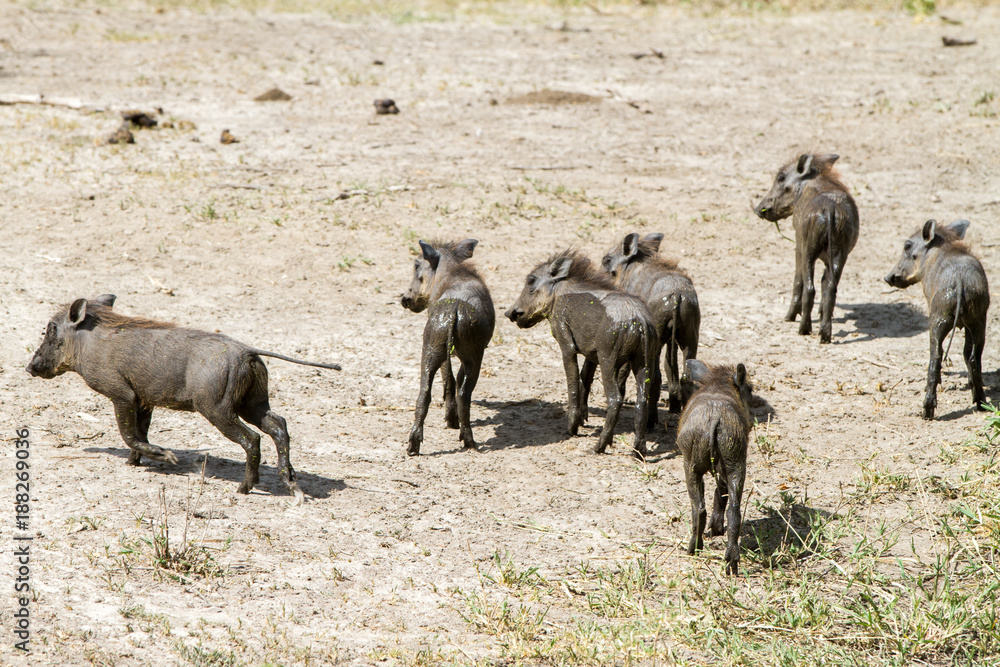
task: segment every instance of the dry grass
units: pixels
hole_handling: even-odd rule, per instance
[[[745,530],[742,547],[746,577],[733,579],[723,576],[719,554],[707,549],[679,573],[666,571],[675,550],[658,544],[635,548],[632,559],[589,564],[543,577],[534,566],[518,566],[513,555],[496,553],[477,590],[460,592],[459,614],[476,630],[499,639],[500,659],[508,664],[600,665],[607,664],[664,664],[821,665],[991,664],[1000,652],[1000,620],[996,612],[1000,583],[997,573],[1000,550],[1000,457],[992,445],[1000,436],[1000,409],[990,410],[982,436],[964,445],[963,464],[953,466],[949,480],[901,477],[862,463],[853,491],[833,513],[814,510],[788,496],[776,503],[760,502],[754,513],[768,517]],[[881,518],[886,494],[907,492],[912,513],[900,520]],[[915,529],[932,537],[921,546],[902,537]],[[938,503],[937,494],[952,502]]]

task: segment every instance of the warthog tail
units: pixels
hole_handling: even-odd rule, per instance
[[[338,364],[330,364],[319,362],[311,362],[290,357],[280,354],[254,348],[250,348],[250,352],[259,356],[275,358],[297,364],[341,371],[341,366]]]

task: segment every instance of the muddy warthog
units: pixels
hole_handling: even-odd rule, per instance
[[[640,239],[637,233],[630,233],[604,256],[602,266],[610,275],[618,288],[637,297],[646,304],[656,325],[660,348],[666,347],[667,351],[663,364],[669,395],[669,411],[679,413],[681,406],[681,392],[680,381],[686,360],[696,358],[699,338],[700,310],[697,295],[691,279],[677,267],[677,262],[659,257],[658,251],[664,234],[649,234]],[[650,426],[656,423],[656,413],[661,387],[661,378],[657,367],[657,375],[651,384]],[[681,366],[678,365],[678,350],[682,353]]]
[[[820,312],[820,343],[831,343],[832,317],[838,286],[847,257],[856,244],[859,234],[859,216],[855,202],[833,168],[837,155],[815,155],[806,153],[782,167],[776,177],[771,189],[755,209],[756,215],[774,223],[792,215],[796,247],[796,264],[790,307],[784,319],[792,321],[801,314],[799,334],[810,335],[812,328],[812,313],[815,291],[813,274],[817,258],[824,263]]]
[[[658,346],[655,325],[648,310],[640,300],[616,289],[604,273],[592,267],[590,260],[574,251],[566,250],[541,263],[527,276],[525,285],[517,301],[504,315],[521,328],[530,328],[544,319],[549,319],[552,334],[560,345],[568,386],[568,433],[575,436],[587,417],[587,402],[596,367],[600,365],[607,403],[606,420],[594,452],[603,453],[611,441],[622,404],[629,370],[633,372],[637,387],[634,454],[643,458],[646,453],[646,435],[651,383],[656,374]],[[582,372],[577,365],[577,354],[584,357]]]
[[[446,412],[446,422],[449,428],[460,428],[460,439],[467,450],[476,447],[470,423],[471,395],[478,381],[484,352],[494,332],[495,314],[489,291],[474,267],[465,260],[471,258],[478,242],[472,238],[455,243],[419,242],[423,255],[415,260],[413,281],[401,300],[403,307],[418,313],[428,308],[428,319],[424,329],[420,376],[420,387],[407,452],[411,456],[418,456],[423,437],[424,424],[430,401],[434,374],[441,368]],[[457,356],[461,363],[457,378],[457,402],[456,397],[456,381],[451,368],[451,355]]]
[[[968,370],[975,408],[980,409],[985,401],[981,365],[990,296],[987,279],[982,265],[962,240],[970,223],[966,220],[957,220],[946,226],[940,226],[933,220],[929,220],[916,233],[904,242],[902,255],[896,266],[884,279],[891,286],[901,289],[921,281],[929,310],[930,357],[923,410],[923,419],[933,419],[936,405],[936,393],[940,378],[944,340],[959,327],[965,327],[965,342],[963,356]]]
[[[120,315],[112,309],[116,296],[107,294],[90,301],[82,298],[60,309],[49,322],[43,340],[26,369],[31,375],[48,379],[75,370],[92,389],[112,400],[121,436],[130,450],[127,464],[138,465],[143,455],[153,460],[176,464],[176,454],[147,442],[153,408],[160,407],[201,413],[229,439],[241,445],[247,453],[245,478],[236,491],[247,494],[259,482],[260,438],[240,420],[245,420],[273,438],[277,449],[279,476],[298,504],[304,500],[289,459],[289,438],[285,420],[270,410],[268,394],[268,374],[261,355],[306,365],[339,370],[339,365],[308,362],[249,347],[224,335],[177,327],[171,323]]]
[[[688,374],[698,387],[683,410],[678,427],[677,445],[683,455],[686,484],[692,507],[692,533],[688,547],[689,555],[702,548],[707,516],[704,497],[704,473],[712,473],[716,479],[716,490],[711,521],[708,526],[709,535],[723,535],[724,525],[728,522],[728,540],[724,558],[728,574],[738,575],[739,539],[742,524],[741,502],[746,472],[747,439],[753,425],[749,405],[753,395],[744,364],[707,367],[698,360],[689,360],[686,365]]]

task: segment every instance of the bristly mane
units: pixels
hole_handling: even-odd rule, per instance
[[[840,173],[834,165],[826,165],[826,168],[820,170],[820,175],[825,177],[826,179],[834,184],[844,191],[849,192],[847,187],[841,179]]]
[[[823,177],[842,190],[849,193],[849,190],[842,180],[839,172],[834,163],[824,162],[816,163],[814,159],[814,163],[819,173],[819,177]],[[797,156],[779,170],[779,174],[789,168],[794,168],[798,161],[799,157]],[[815,157],[818,154],[812,153]]]
[[[941,248],[949,252],[959,252],[972,255],[970,246],[953,230],[949,227],[944,225],[937,225],[935,229],[935,235],[941,237],[942,241]],[[919,235],[922,233],[922,227],[915,232]]]
[[[570,248],[550,256],[544,263],[537,265],[536,270],[543,266],[550,266],[553,262],[567,258],[572,260],[567,278],[581,281],[602,289],[613,290],[618,289],[604,271],[594,266],[590,259],[575,249]]]
[[[659,254],[658,245],[644,239],[639,239],[637,246],[637,257],[635,261],[644,263],[650,265],[654,268],[682,275],[688,277],[687,273],[682,269],[678,268],[678,264],[677,260],[664,257]]]
[[[86,312],[88,318],[92,318],[95,325],[108,328],[131,328],[154,329],[166,329],[175,328],[176,324],[169,322],[158,321],[144,318],[132,317],[120,314],[109,307],[88,302]],[[68,313],[70,305],[66,305],[62,312]]]
[[[467,276],[483,282],[483,279],[474,263],[469,259],[460,261],[454,254],[455,248],[461,241],[448,241],[436,239],[432,239],[423,241],[440,253],[448,255],[454,264],[452,271],[452,275],[459,276]]]
[[[737,373],[737,365],[733,364],[707,365],[708,371],[700,383],[701,387],[725,388],[731,391],[737,391],[732,379]],[[747,383],[752,392],[753,386],[748,377]]]

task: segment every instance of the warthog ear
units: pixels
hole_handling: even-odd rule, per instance
[[[736,372],[734,379],[737,388],[743,387],[746,383],[746,369],[743,363],[739,363],[737,367]]]
[[[932,219],[924,223],[921,234],[925,243],[930,243],[934,238],[936,234],[936,220]]]
[[[456,244],[454,248],[453,253],[460,262],[471,258],[478,243],[478,240],[474,239],[466,239]]]
[[[431,266],[432,270],[437,270],[440,259],[440,253],[434,248],[423,240],[419,240],[419,244],[422,250],[423,257],[428,261]]]
[[[105,306],[109,308],[113,307],[114,303],[116,299],[116,295],[110,294],[102,294],[92,300],[95,304]]]
[[[798,158],[796,169],[799,175],[807,175],[812,170],[813,154],[805,153]]]
[[[568,257],[564,257],[554,261],[549,268],[549,275],[553,282],[560,281],[567,278],[572,264],[572,258]]]
[[[839,159],[839,155],[833,154],[826,154],[822,155],[816,155],[813,160],[814,166],[829,169]]]
[[[651,247],[654,251],[658,252],[660,247],[661,242],[664,236],[662,233],[652,233],[646,235],[641,241]]]
[[[69,311],[69,321],[74,326],[78,326],[83,323],[86,317],[87,299],[81,298],[74,301],[71,305]]]
[[[689,378],[694,382],[699,383],[703,381],[709,370],[705,364],[699,360],[695,359],[690,359],[686,361],[686,371]]]
[[[624,237],[622,247],[622,253],[625,259],[630,260],[634,258],[638,253],[638,249],[639,237],[637,233],[630,233]]]
[[[967,220],[963,219],[959,219],[954,221],[948,225],[948,228],[955,232],[960,239],[964,239],[966,231],[971,223]]]

